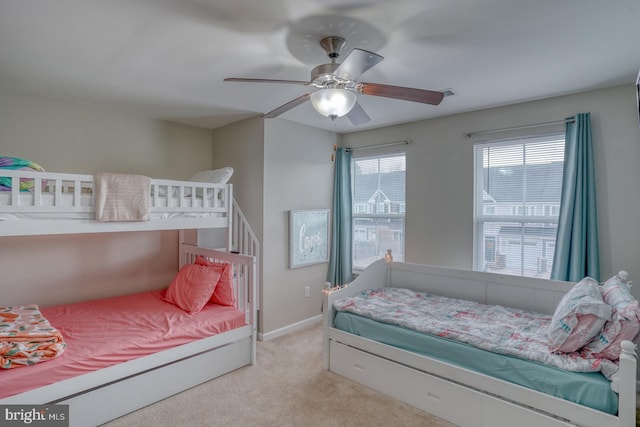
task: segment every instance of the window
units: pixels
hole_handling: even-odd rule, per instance
[[[387,249],[391,249],[395,260],[404,261],[404,237],[406,204],[405,197],[405,184],[406,158],[404,153],[391,154],[369,157],[352,158],[353,187],[352,191],[353,251],[353,269],[358,272],[374,261],[383,258]]]
[[[479,143],[474,146],[474,269],[479,270],[533,277],[549,278],[554,254],[562,182],[564,151],[564,133],[541,136]]]

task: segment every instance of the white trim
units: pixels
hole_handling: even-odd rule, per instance
[[[497,129],[481,130],[482,131],[465,132],[464,135],[465,137],[470,138],[477,135],[493,133],[526,129],[538,127],[543,127],[563,125],[567,123],[575,123],[575,117],[571,117],[564,120],[548,122],[532,124],[516,126],[504,128]]]
[[[266,341],[295,332],[303,329],[313,324],[321,322],[323,318],[323,314],[319,314],[312,317],[283,327],[270,332],[264,333],[259,333],[257,338],[261,341]]]
[[[351,148],[353,147],[344,147],[349,151],[357,151],[377,148],[390,146],[401,145],[407,145],[413,142],[409,139],[404,139],[406,140],[402,140],[385,143],[370,145],[369,146],[357,147]]]

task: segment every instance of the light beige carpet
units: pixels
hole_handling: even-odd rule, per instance
[[[449,427],[453,425],[400,402],[363,387],[332,373],[322,370],[321,363],[321,346],[322,330],[319,324],[301,331],[269,341],[258,343],[256,365],[240,369],[108,423],[107,427],[166,426],[300,426],[306,427],[319,426],[402,426]]]

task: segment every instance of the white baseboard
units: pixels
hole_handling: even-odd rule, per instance
[[[303,320],[269,332],[263,333],[259,333],[257,338],[261,341],[265,341],[269,340],[285,335],[292,333],[305,328],[311,325],[322,321],[323,316],[324,315],[320,314],[313,317]]]

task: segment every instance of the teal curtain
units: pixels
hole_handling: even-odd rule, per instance
[[[595,178],[590,118],[590,113],[582,113],[576,115],[573,120],[567,120],[566,131],[565,153],[561,201],[554,259],[551,275],[552,279],[576,282],[587,276],[600,280],[597,222]]]
[[[332,222],[331,248],[329,266],[326,281],[335,286],[343,285],[352,281],[352,206],[351,183],[351,152],[343,147],[336,149],[335,158],[335,167]]]

